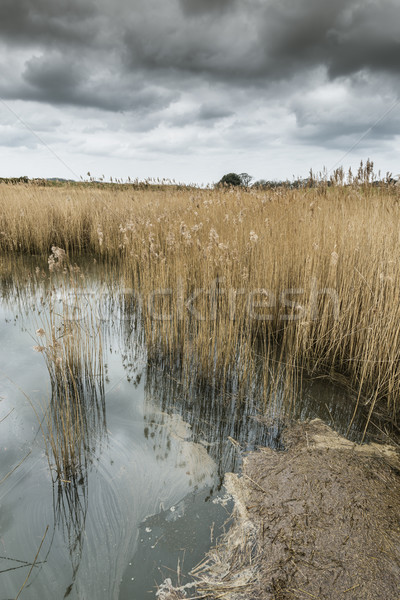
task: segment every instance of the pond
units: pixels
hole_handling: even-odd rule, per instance
[[[260,386],[254,381],[243,400],[231,386],[229,393],[215,385],[181,384],[180,367],[165,360],[149,361],[138,315],[132,310],[121,310],[115,283],[104,285],[104,274],[95,269],[83,284],[84,300],[79,309],[89,311],[91,322],[100,322],[98,329],[88,329],[85,315],[80,314],[80,331],[84,333],[83,352],[94,352],[79,383],[75,374],[75,393],[78,397],[79,430],[74,442],[73,470],[65,471],[57,453],[66,450],[63,436],[70,426],[54,365],[49,363],[47,351],[34,351],[41,342],[39,331],[65,327],[65,303],[68,293],[77,294],[65,284],[61,292],[44,279],[33,275],[35,261],[26,259],[2,268],[0,322],[0,600],[15,599],[20,592],[24,599],[138,600],[155,598],[157,586],[167,577],[183,583],[222,531],[233,507],[223,488],[224,473],[239,470],[243,453],[264,444],[281,450],[283,399],[278,395],[265,420]],[[303,419],[319,416],[344,434],[355,407],[343,391],[321,380],[303,381],[292,416]],[[355,420],[350,436],[357,440],[363,422]],[[67,338],[59,333],[60,345]]]

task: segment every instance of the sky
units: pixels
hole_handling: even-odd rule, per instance
[[[216,182],[227,172],[246,172],[258,179],[280,180],[307,176],[309,169],[330,171],[339,165],[356,167],[362,159],[372,158],[376,171],[400,173],[400,0],[157,0],[0,0],[0,177],[14,176],[79,178],[88,176],[125,179],[167,178],[185,183],[206,184]]]

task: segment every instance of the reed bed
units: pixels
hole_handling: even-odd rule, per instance
[[[4,255],[16,252],[47,256],[52,245],[64,249],[72,261],[84,256],[104,263],[110,276],[119,278],[126,302],[142,319],[150,360],[167,359],[182,368],[182,379],[195,377],[205,383],[225,385],[234,377],[236,389],[247,387],[261,366],[268,390],[273,365],[281,364],[288,391],[301,374],[329,376],[356,392],[359,404],[367,407],[368,413],[382,412],[396,426],[399,416],[400,366],[399,340],[400,332],[399,274],[400,244],[400,192],[397,187],[360,185],[319,186],[295,190],[284,188],[265,191],[234,189],[197,190],[180,188],[150,190],[74,187],[52,189],[26,185],[14,186],[0,185],[0,252]]]

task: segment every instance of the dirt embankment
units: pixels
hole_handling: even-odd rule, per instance
[[[235,499],[233,524],[218,546],[210,552],[202,566],[194,573],[197,583],[196,588],[173,590],[167,586],[159,594],[160,599],[201,598],[232,600],[400,600],[400,461],[398,453],[392,447],[372,444],[360,446],[347,441],[317,419],[309,423],[297,424],[287,429],[285,437],[286,452],[277,452],[266,448],[250,454],[245,460],[242,476],[227,474],[226,487]]]

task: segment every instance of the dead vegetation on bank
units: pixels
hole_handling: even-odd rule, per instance
[[[397,599],[400,587],[400,461],[398,453],[390,446],[370,445],[358,446],[342,438],[318,419],[306,424],[295,424],[286,431],[287,452],[278,452],[265,448],[246,457],[242,477],[228,474],[225,485],[235,500],[233,525],[193,574],[197,586],[175,589],[167,581],[157,594],[160,600],[196,599],[253,600],[379,600]]]
[[[370,414],[381,412],[396,426],[398,422],[400,389],[400,276],[398,268],[400,261],[400,189],[366,184],[292,190],[279,188],[267,191],[222,189],[210,190],[161,189],[156,191],[78,187],[0,186],[0,252],[4,254],[27,253],[47,260],[52,245],[65,250],[73,262],[87,256],[107,265],[107,273],[119,273],[121,286],[141,313],[150,359],[162,355],[182,366],[182,380],[193,378],[217,383],[221,388],[234,378],[236,392],[249,387],[257,370],[264,373],[265,402],[275,395],[270,375],[277,363],[284,363],[287,398],[298,374],[326,375],[352,389]]]

